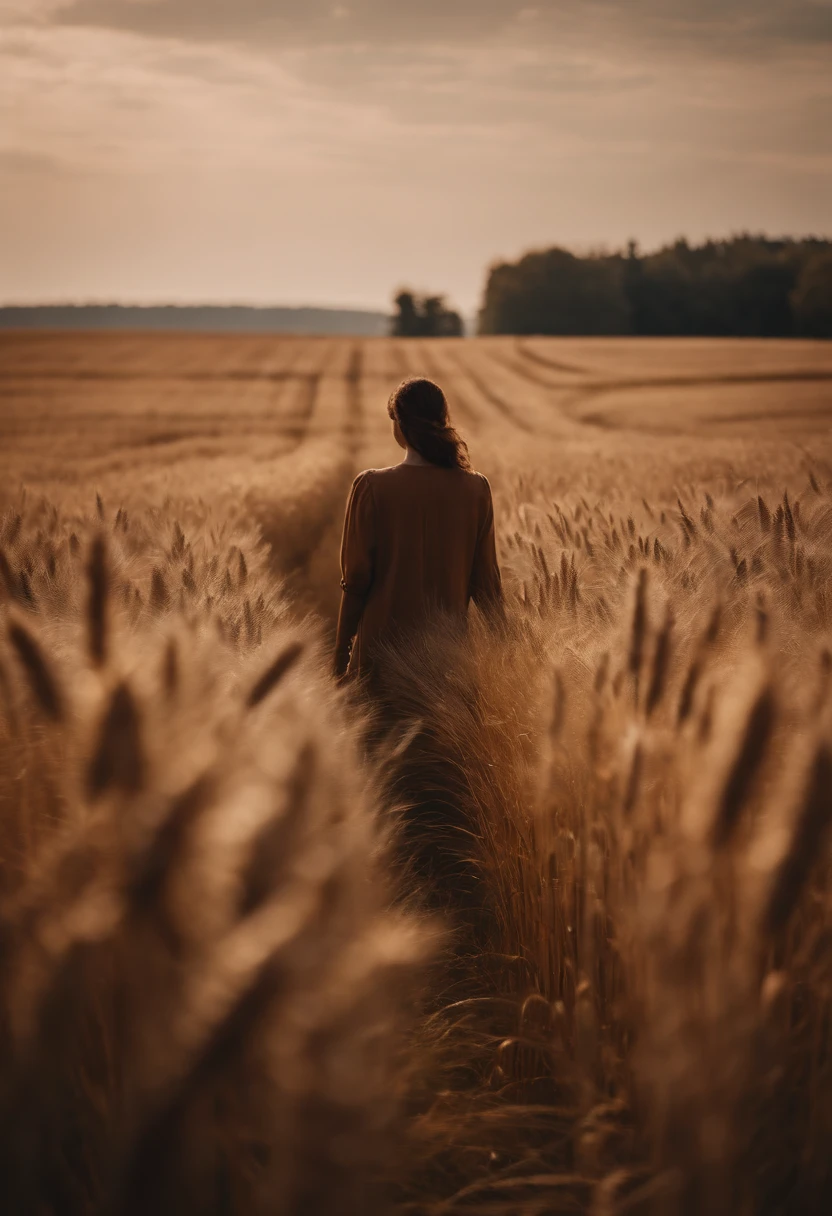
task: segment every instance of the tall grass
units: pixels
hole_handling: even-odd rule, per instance
[[[425,1027],[424,1053],[436,1069],[438,1096],[415,1124],[435,1193],[419,1195],[424,1210],[821,1212],[830,1204],[830,877],[828,842],[832,813],[829,676],[830,500],[815,479],[801,500],[726,499],[660,509],[644,503],[623,519],[585,502],[517,505],[519,524],[503,537],[515,607],[505,630],[474,621],[463,644],[453,630],[437,631],[413,653],[387,656],[388,706],[422,724],[401,778],[410,794],[417,837],[421,817],[433,842],[437,805],[453,804],[448,845],[479,897],[461,902],[471,926],[467,976]]]
[[[653,502],[629,485],[616,508],[583,492],[554,499],[538,477],[499,497],[508,620],[496,626],[473,615],[465,634],[445,622],[387,657],[383,690],[370,715],[330,684],[322,637],[273,579],[276,563],[255,532],[185,505],[127,515],[101,502],[89,518],[67,517],[47,503],[12,503],[0,526],[0,812],[0,979],[4,1190],[18,1211],[416,1212],[826,1212],[832,1200],[832,1006],[829,832],[832,815],[831,671],[832,497],[817,469],[783,495],[736,490]]]
[[[259,546],[158,517],[110,521],[101,505],[97,518],[65,526],[55,512],[8,513],[3,523],[5,607],[0,648],[3,706],[0,730],[0,939],[1,1174],[8,1211],[78,1212],[378,1211],[388,1202],[390,1162],[400,1158],[401,1033],[405,1004],[418,998],[417,980],[431,939],[426,927],[393,906],[386,872],[387,828],[360,759],[358,730],[325,676],[317,633],[287,623],[284,608],[265,576]]]

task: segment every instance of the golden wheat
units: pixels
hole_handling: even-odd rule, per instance
[[[13,1210],[222,1211],[276,1206],[280,1210],[365,1212],[383,1207],[396,1128],[398,1030],[403,1000],[425,956],[427,937],[412,918],[391,909],[383,862],[387,844],[368,780],[358,771],[356,730],[324,676],[316,633],[283,625],[273,592],[253,627],[214,632],[252,588],[259,552],[204,544],[192,563],[201,594],[183,599],[170,635],[171,601],[134,612],[135,564],[161,543],[150,524],[133,523],[144,543],[109,553],[97,519],[75,533],[93,532],[88,556],[59,554],[55,570],[81,607],[59,619],[42,611],[41,554],[28,545],[28,520],[16,528],[14,563],[30,564],[35,593],[25,621],[17,607],[7,622],[3,664],[11,706],[0,735],[2,783],[2,1094],[4,1193]],[[151,577],[169,584],[194,549],[177,526],[164,569],[154,564]],[[229,572],[236,594],[208,594]]]
[[[60,339],[0,343],[0,369],[19,452],[1,457],[8,484],[0,497],[0,1104],[3,1194],[14,1211],[399,1212],[825,1212],[832,1201],[832,870],[828,851],[832,806],[832,451],[822,427],[829,357],[823,348],[537,341],[328,343],[80,338],[50,419],[67,455],[28,425],[29,403],[65,366]],[[331,685],[325,645],[337,594],[337,546],[344,495],[358,466],[393,460],[382,406],[391,385],[409,370],[439,377],[494,488],[508,609],[505,623],[444,624],[387,658],[382,694],[370,710]],[[774,395],[798,355],[817,376],[786,418]],[[726,359],[747,365],[749,384],[731,389],[718,379]],[[152,364],[160,409],[144,417],[142,379]],[[209,354],[215,371],[186,387]]]

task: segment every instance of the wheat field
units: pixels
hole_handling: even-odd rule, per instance
[[[832,1206],[832,351],[827,343],[576,339],[368,340],[204,336],[2,334],[0,346],[0,1173],[7,1211],[27,1213],[596,1213],[822,1213]],[[397,460],[385,410],[388,393],[408,373],[440,381],[477,467],[492,481],[508,612],[498,629],[473,616],[466,637],[442,630],[388,659],[381,698],[371,706],[329,678],[342,508],[355,473]]]

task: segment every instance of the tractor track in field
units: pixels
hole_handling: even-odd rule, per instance
[[[309,505],[313,508],[303,518],[304,544],[290,564],[284,566],[281,573],[291,594],[304,609],[310,609],[323,619],[332,619],[334,610],[333,598],[338,582],[338,551],[343,514],[351,484],[358,471],[358,457],[364,437],[364,414],[362,396],[362,385],[364,370],[364,350],[361,341],[356,341],[351,350],[344,378],[346,388],[344,421],[342,430],[343,458],[333,465],[331,478],[322,497]]]
[[[475,431],[479,430],[482,424],[482,420],[464,397],[455,383],[451,390],[454,398],[453,402],[454,412],[460,414],[463,421]],[[430,349],[423,349],[422,353],[425,369],[436,382],[441,385],[446,375],[435,355]],[[456,379],[455,373],[451,373],[451,382]]]
[[[490,348],[485,353],[488,358],[521,379],[535,384],[551,391],[575,390],[578,386],[573,379],[555,381],[524,362],[523,358],[515,358],[510,354]]]
[[[516,349],[526,359],[558,372],[585,375],[585,380],[558,382],[547,378],[508,355],[489,348],[487,357],[524,379],[547,388],[558,397],[553,402],[564,418],[575,424],[592,429],[608,430],[629,429],[598,410],[588,413],[579,412],[588,404],[618,393],[630,391],[653,392],[662,390],[701,389],[776,384],[819,384],[832,383],[832,372],[824,369],[776,369],[769,371],[750,371],[644,376],[611,376],[607,378],[575,365],[548,359],[518,343]],[[751,420],[741,414],[736,416],[714,415],[710,422]],[[666,428],[651,428],[641,424],[636,429],[663,434],[677,433]],[[794,418],[794,409],[782,411],[783,419]],[[812,416],[823,413],[824,409],[810,411]],[[773,417],[767,410],[763,417]]]
[[[570,398],[599,396],[614,392],[634,390],[695,388],[721,387],[766,384],[812,383],[832,383],[832,371],[807,369],[786,370],[765,372],[731,372],[703,375],[684,375],[648,377],[619,377],[614,379],[596,378],[570,387]]]
[[[462,359],[457,358],[456,362],[466,377],[470,381],[485,400],[492,404],[507,422],[528,434],[538,434],[537,430],[524,418],[516,410],[504,397],[493,389],[479,373],[464,363]]]
[[[306,438],[318,398],[323,371],[305,374],[305,386],[301,402],[301,406],[295,421],[281,429],[281,433],[286,435],[293,447],[298,447]]]
[[[532,349],[524,342],[518,340],[515,349],[522,358],[558,372],[574,375],[585,375],[590,374],[590,369],[583,366],[549,358]]]
[[[361,384],[364,367],[364,354],[362,345],[357,342],[352,348],[345,376],[346,386],[346,414],[344,428],[345,442],[353,467],[359,450],[363,436],[363,407],[361,395]]]
[[[399,345],[395,345],[388,351],[390,358],[389,365],[385,372],[391,379],[404,380],[410,373],[407,361],[403,351]]]
[[[633,428],[615,422],[600,409],[587,413],[579,413],[589,403],[603,404],[603,398],[630,391],[651,392],[685,389],[700,390],[760,385],[821,384],[832,383],[832,372],[820,370],[721,373],[712,375],[682,375],[647,378],[641,377],[595,380],[573,386],[558,403],[559,410],[571,421],[591,428],[612,429],[650,429],[642,424]],[[754,420],[749,416],[740,414],[735,417],[728,415],[714,415],[710,422]],[[826,413],[829,407],[823,406],[811,411],[812,415]],[[779,415],[784,418],[794,417],[794,409],[790,408]],[[766,410],[759,416],[761,420],[776,415]],[[661,428],[657,433],[678,433]]]
[[[225,381],[244,383],[281,383],[308,379],[312,375],[320,374],[288,369],[271,371],[261,371],[244,369],[229,371],[169,371],[148,369],[103,371],[92,369],[73,371],[58,371],[31,369],[0,369],[0,382],[38,381],[70,383],[75,382],[114,382],[119,383],[142,382],[220,383]]]

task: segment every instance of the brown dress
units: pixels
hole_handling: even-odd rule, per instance
[[[377,643],[401,637],[418,626],[435,610],[465,616],[470,598],[486,610],[501,603],[501,579],[496,553],[492,499],[489,483],[482,474],[430,465],[401,464],[386,469],[365,471],[354,480],[347,507],[341,551],[342,597],[336,647],[336,670],[345,671],[352,641],[349,674],[368,675]]]

